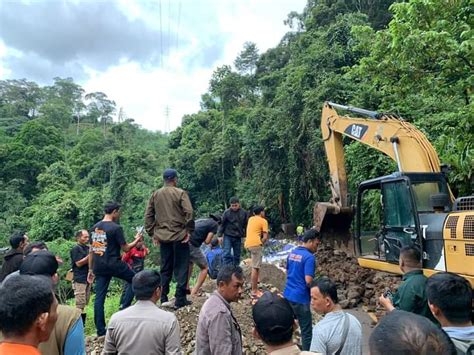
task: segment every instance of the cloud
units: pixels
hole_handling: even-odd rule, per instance
[[[189,63],[193,66],[210,66],[221,56],[224,49],[224,36],[214,36],[213,41],[205,41],[206,34],[199,38],[195,38],[202,33],[211,34],[203,29],[209,25],[205,22],[193,29],[178,26],[181,21],[181,6],[163,1],[160,19],[160,8],[158,2],[75,1],[35,1],[31,2],[7,1],[2,3],[0,14],[0,37],[7,48],[15,50],[20,55],[12,55],[9,50],[4,57],[4,65],[17,76],[26,76],[32,79],[42,81],[57,76],[72,76],[75,80],[85,78],[84,66],[101,71],[125,61],[137,62],[146,69],[162,67],[172,52],[190,46],[192,41],[204,40],[204,45],[189,57]],[[183,22],[187,26],[195,20],[192,12],[185,12],[192,20],[189,24],[183,14]]]
[[[201,95],[207,91],[210,78],[216,67],[225,64],[232,64],[246,41],[255,42],[261,53],[272,47],[276,46],[288,29],[283,23],[289,11],[301,11],[307,0],[132,0],[52,0],[48,1],[26,0],[0,0],[0,79],[11,78],[25,78],[36,81],[40,84],[50,84],[54,77],[71,77],[89,92],[102,91],[129,115],[146,128],[165,131],[176,128],[181,122],[182,116],[199,110]],[[165,114],[166,106],[170,108],[168,119]]]

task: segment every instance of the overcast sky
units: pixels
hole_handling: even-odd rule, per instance
[[[151,0],[145,1],[93,0],[0,0],[0,79],[19,79],[24,78],[35,81],[41,85],[50,85],[54,77],[71,77],[88,92],[102,91],[138,123],[148,129],[166,131],[172,130],[180,124],[182,115],[199,111],[200,96],[207,91],[212,72],[219,65],[232,64],[246,41],[254,41],[261,52],[277,45],[282,37],[289,29],[283,23],[290,11],[302,12],[307,0]],[[168,120],[165,114],[167,106],[169,110]]]

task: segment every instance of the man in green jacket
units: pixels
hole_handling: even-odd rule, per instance
[[[161,303],[168,302],[169,285],[170,285],[173,273],[177,282],[176,291],[175,309],[180,308],[190,303],[186,298],[186,288],[190,256],[189,253],[189,239],[191,234],[194,230],[193,209],[187,193],[183,190],[177,187],[178,177],[176,170],[172,169],[166,169],[163,174],[164,186],[153,193],[148,203],[145,213],[145,230],[153,239],[154,245],[160,245],[162,290]]]
[[[425,289],[427,277],[423,275],[421,253],[415,246],[408,246],[401,249],[400,253],[399,264],[401,270],[403,274],[402,283],[394,295],[392,300],[388,295],[381,295],[379,299],[380,304],[389,312],[395,309],[403,310],[424,316],[437,323],[429,309]]]

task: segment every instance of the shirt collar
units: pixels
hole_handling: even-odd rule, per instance
[[[423,270],[419,269],[417,270],[413,270],[404,274],[402,278],[404,281],[413,276],[417,275],[421,275],[423,274]]]
[[[229,310],[231,310],[230,303],[224,299],[220,293],[217,290],[212,293],[217,296],[226,306]]]

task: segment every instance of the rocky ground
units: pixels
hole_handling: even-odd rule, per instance
[[[340,285],[338,293],[340,299],[340,303],[343,308],[356,308],[363,309],[380,317],[383,313],[377,306],[377,298],[388,288],[394,292],[402,279],[399,276],[373,270],[364,269],[358,266],[357,260],[343,252],[326,247],[321,247],[317,254],[317,273],[329,277]],[[176,315],[180,324],[181,332],[182,349],[185,354],[190,354],[194,351],[195,341],[195,334],[199,312],[208,295],[215,290],[215,281],[207,280],[203,288],[203,294],[192,299],[193,304],[176,311]],[[243,298],[237,303],[232,304],[233,311],[240,324],[244,338],[244,354],[264,354],[263,344],[252,337],[253,322],[251,317],[250,286],[247,282]],[[261,285],[264,290],[269,290],[273,292],[283,291],[285,284],[286,276],[284,271],[284,265],[277,265],[263,264],[261,271]],[[86,342],[88,354],[95,355],[100,354],[103,344],[103,340],[96,337],[87,337]],[[243,267],[246,275],[246,280],[250,280],[250,269],[247,265]],[[319,319],[319,315],[314,315],[315,322]],[[296,341],[299,337],[299,333],[296,333]]]

